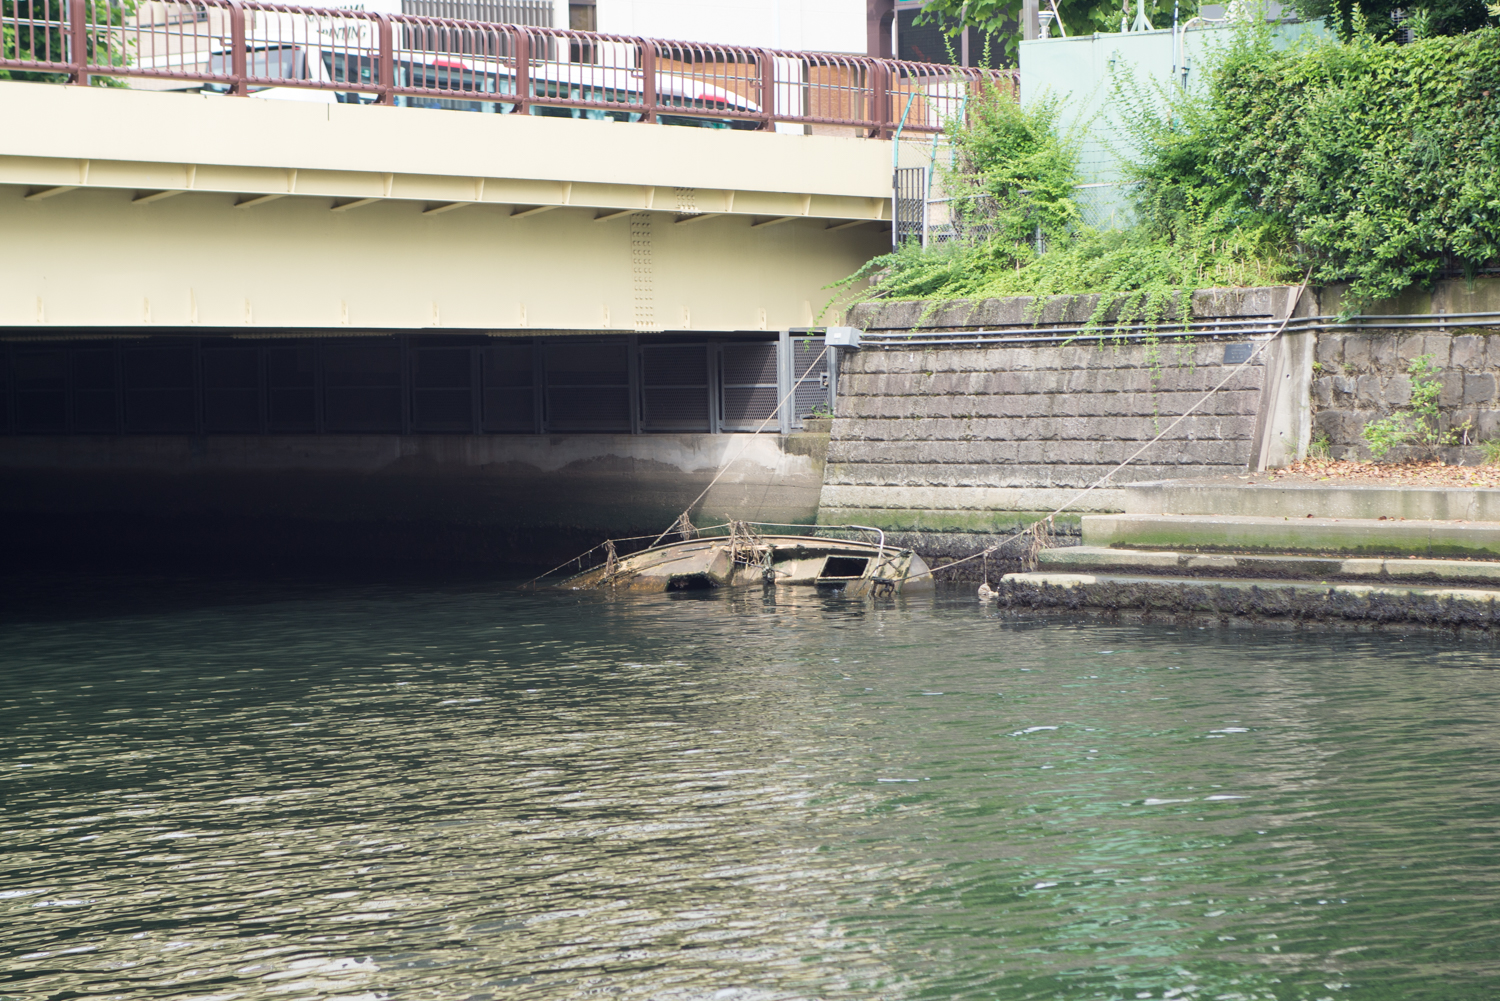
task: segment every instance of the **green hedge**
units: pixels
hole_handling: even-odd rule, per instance
[[[1328,41],[1305,49],[1277,50],[1265,34],[1247,33],[1219,54],[1206,98],[1179,101],[1172,118],[1155,130],[1136,169],[1145,183],[1147,216],[1159,220],[1185,193],[1218,189],[1216,202],[1234,204],[1285,223],[1297,258],[1312,267],[1315,282],[1350,281],[1352,298],[1361,302],[1394,294],[1452,267],[1471,271],[1500,261],[1500,28],[1425,40],[1405,45]]]
[[[1128,168],[1137,185],[1138,224],[1125,233],[1095,233],[1080,226],[1070,187],[1077,145],[1056,132],[1056,103],[1048,100],[1020,109],[998,94],[970,105],[967,124],[953,123],[959,169],[944,180],[954,193],[984,193],[998,208],[993,237],[984,244],[924,250],[911,246],[873,261],[843,285],[871,276],[876,280],[861,296],[943,300],[1025,294],[1102,293],[1095,323],[1107,315],[1156,321],[1183,294],[1200,287],[1295,282],[1309,269],[1315,284],[1349,282],[1348,310],[1458,270],[1470,273],[1500,264],[1500,28],[1397,45],[1359,37],[1349,44],[1330,39],[1284,50],[1263,28],[1247,27],[1213,55],[1205,88],[1191,94],[1120,78],[1114,95],[1136,155]],[[1050,249],[1037,256],[1026,234],[1039,226]]]

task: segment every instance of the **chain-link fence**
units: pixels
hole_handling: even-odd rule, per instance
[[[985,195],[972,195],[933,197],[928,168],[899,169],[895,197],[895,217],[897,224],[893,229],[893,246],[915,240],[925,247],[954,244],[970,246],[985,242],[1001,229],[998,217],[1003,208],[995,198]],[[1132,197],[1137,182],[1104,182],[1075,185],[1073,196],[1082,228],[1103,231],[1124,229],[1134,221]],[[1046,250],[1041,235],[1036,234],[1038,252]]]
[[[1132,197],[1139,182],[1104,182],[1075,185],[1073,199],[1079,211],[1082,225],[1097,231],[1117,230],[1126,228],[1134,222]]]

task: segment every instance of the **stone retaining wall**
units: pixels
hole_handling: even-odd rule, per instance
[[[1225,375],[1226,339],[1101,346],[1091,337],[1062,347],[1022,343],[904,349],[887,342],[843,355],[819,520],[877,525],[937,561],[974,552],[1070,500],[1148,440]],[[1471,421],[1470,447],[1448,450],[1448,461],[1478,462],[1478,441],[1500,437],[1500,328],[1463,328],[1464,314],[1500,313],[1500,278],[1472,282],[1448,281],[1352,312],[1456,319],[1453,328],[1287,332],[1192,417],[1057,520],[1060,535],[1075,534],[1080,513],[1125,510],[1121,484],[1166,479],[1208,478],[1286,464],[1307,453],[1309,442],[1325,440],[1332,457],[1370,458],[1359,431],[1370,421],[1410,401],[1409,361],[1430,353],[1442,368],[1444,426]],[[849,321],[867,331],[924,333],[982,328],[996,335],[1035,336],[1041,328],[1081,325],[1097,305],[1092,296],[1059,296],[1042,303],[1026,297],[946,304],[873,302],[851,309]],[[1294,288],[1197,291],[1190,302],[1194,319],[1265,319],[1287,315]],[[1295,302],[1294,316],[1335,318],[1344,306],[1339,289],[1308,290]]]
[[[1370,459],[1371,455],[1359,432],[1368,422],[1385,416],[1411,400],[1411,380],[1406,371],[1413,358],[1430,353],[1441,368],[1443,390],[1439,400],[1445,427],[1455,427],[1471,421],[1470,448],[1447,455],[1450,460],[1473,464],[1481,456],[1475,445],[1482,440],[1500,437],[1500,331],[1464,333],[1461,328],[1452,333],[1383,331],[1351,333],[1326,332],[1318,336],[1312,385],[1313,432],[1326,438],[1331,458]]]
[[[1064,346],[1009,346],[858,351],[844,357],[820,505],[820,522],[873,524],[901,534],[899,540],[938,560],[966,556],[1069,500],[1150,441],[1239,363],[1226,364],[1226,349],[1243,342],[1102,345],[1092,340]],[[1251,455],[1264,370],[1259,358],[1143,456],[1116,474],[1113,483],[1231,474],[1244,469]],[[1095,489],[1058,522],[1060,534],[1075,535],[1078,512],[1121,509],[1119,489]]]

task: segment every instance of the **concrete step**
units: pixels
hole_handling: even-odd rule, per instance
[[[1118,514],[1082,516],[1082,542],[1084,546],[1176,550],[1199,550],[1241,553],[1306,553],[1342,555],[1500,558],[1500,522],[1327,518],[1228,515]]]
[[[1500,561],[1450,560],[1411,557],[1398,558],[1366,557],[1345,558],[1275,554],[1214,554],[1190,552],[1123,549],[1093,546],[1076,546],[1041,551],[1038,555],[1038,571],[1048,573],[1094,573],[1163,576],[1172,575],[1196,578],[1256,578],[1286,581],[1348,581],[1373,584],[1393,583],[1400,585],[1462,583],[1488,584],[1500,588]]]
[[[1122,485],[1123,509],[1127,514],[1223,515],[1266,517],[1359,519],[1398,518],[1432,520],[1500,521],[1500,489],[1476,487],[1379,486],[1370,484],[1234,482],[1191,480],[1171,480]]]
[[[1249,616],[1303,620],[1335,620],[1492,628],[1500,627],[1500,589],[1440,587],[1395,584],[1325,583],[1256,579],[1203,579],[1180,577],[1033,572],[1005,575],[997,587],[999,605],[1016,608],[1128,610],[1173,615]]]

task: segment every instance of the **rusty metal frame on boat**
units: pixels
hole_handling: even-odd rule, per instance
[[[621,556],[615,543],[632,540],[611,540],[578,558],[579,566],[593,551],[604,550],[602,562],[557,582],[540,586],[564,590],[606,589],[642,593],[754,586],[835,589],[849,595],[885,596],[932,585],[929,567],[915,551],[888,546],[882,529],[860,525],[815,526],[734,521],[700,530],[683,528],[678,540]],[[874,541],[833,537],[817,534],[768,534],[761,529],[811,528],[813,533],[844,532],[872,533]]]

